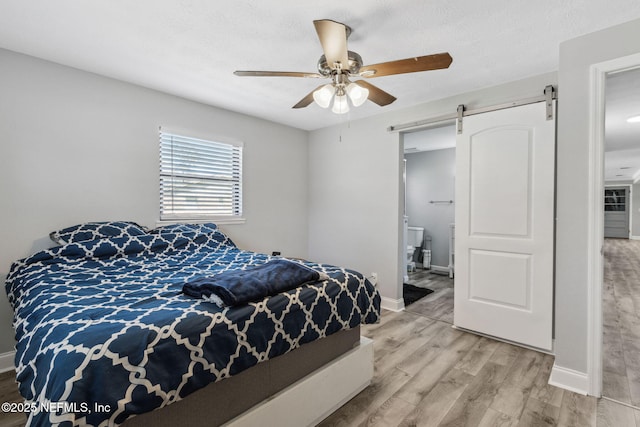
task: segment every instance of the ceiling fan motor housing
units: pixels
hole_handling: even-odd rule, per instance
[[[348,51],[348,67],[345,69],[343,65],[342,72],[347,73],[354,75],[358,73],[363,64],[361,56],[357,53],[352,51]],[[321,75],[328,77],[337,72],[337,70],[327,63],[325,55],[322,55],[318,61],[318,70]]]

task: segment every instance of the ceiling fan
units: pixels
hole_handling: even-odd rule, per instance
[[[319,86],[297,103],[293,108],[305,108],[314,101],[323,108],[327,108],[334,99],[332,110],[334,113],[341,114],[348,112],[349,108],[348,98],[354,106],[360,106],[368,99],[382,107],[396,101],[395,97],[364,80],[351,81],[350,78],[356,77],[371,78],[400,74],[448,68],[452,61],[450,54],[445,53],[416,57],[364,66],[360,55],[347,49],[347,40],[351,32],[351,28],[344,24],[331,20],[314,20],[314,25],[324,52],[318,62],[318,73],[271,71],[234,71],[236,76],[256,76],[322,78],[331,78],[331,83]]]

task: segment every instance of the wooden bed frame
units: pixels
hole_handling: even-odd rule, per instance
[[[223,425],[231,427],[246,427],[258,425],[301,426],[317,424],[369,385],[373,376],[373,341],[360,336],[360,326],[352,329],[338,332],[323,339],[306,344],[295,350],[254,366],[230,378],[211,384],[179,401],[163,408],[128,419],[122,426],[127,427],[188,425],[193,426],[210,426]]]

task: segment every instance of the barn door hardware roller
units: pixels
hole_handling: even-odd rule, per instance
[[[463,127],[463,117],[509,108],[531,104],[544,101],[546,104],[546,120],[553,120],[553,100],[558,98],[552,84],[545,87],[543,96],[534,97],[488,107],[484,107],[471,110],[466,110],[464,103],[457,106],[457,133],[462,135]]]
[[[463,128],[463,117],[465,109],[465,105],[461,104],[457,106],[457,132],[458,134],[462,134]]]
[[[549,86],[546,86],[544,91],[546,106],[546,119],[549,120],[553,120],[553,99],[555,99],[556,98],[555,91],[552,85],[547,85]]]

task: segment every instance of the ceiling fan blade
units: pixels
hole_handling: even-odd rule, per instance
[[[325,78],[320,74],[316,73],[296,72],[267,71],[234,71],[234,75],[239,76],[267,77],[293,77],[316,78]]]
[[[370,65],[361,67],[360,72],[361,77],[371,78],[399,74],[449,68],[453,58],[447,53],[440,53],[438,54],[416,57]]]
[[[368,99],[373,102],[381,106],[385,106],[394,102],[396,99],[395,97],[373,85],[363,80],[359,80],[354,82],[360,86],[369,90]]]
[[[326,85],[320,85],[312,91],[291,108],[296,109],[297,109],[306,107],[312,103],[314,101],[313,94],[315,91],[321,88]]]
[[[314,20],[314,25],[324,52],[327,63],[331,69],[335,69],[334,63],[340,63],[345,70],[349,68],[348,62],[347,35],[348,27],[341,23],[330,20]]]

